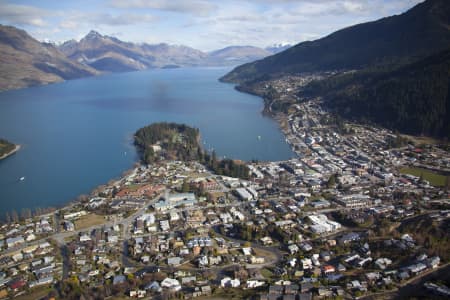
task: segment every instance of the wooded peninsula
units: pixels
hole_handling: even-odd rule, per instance
[[[20,145],[16,145],[4,139],[0,139],[0,160],[5,158],[14,153],[20,149]]]
[[[184,124],[169,123],[164,122],[160,123],[155,123],[137,130],[134,141],[143,162],[149,164],[164,160],[198,161],[206,166],[219,175],[243,178],[248,178],[248,167],[244,164],[234,160],[228,159],[218,159],[214,150],[210,153],[203,150],[200,143],[200,134],[199,129],[190,127]]]

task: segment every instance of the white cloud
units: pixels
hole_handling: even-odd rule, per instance
[[[0,21],[10,24],[24,25],[28,25],[40,27],[46,26],[48,24],[44,20],[45,17],[52,15],[50,11],[45,10],[31,6],[25,5],[19,5],[11,4],[4,2],[0,1]]]
[[[85,16],[85,20],[94,24],[100,25],[119,26],[123,26],[139,24],[146,23],[152,23],[158,21],[159,19],[158,17],[147,14],[139,14],[129,13],[114,15],[107,13],[102,13],[100,14],[92,14]]]
[[[188,1],[184,0],[112,0],[111,3],[113,7],[120,8],[140,8],[155,9],[165,11],[181,13],[186,13],[198,16],[206,16],[213,12],[217,7],[217,6],[210,1],[202,0],[192,0]]]
[[[80,26],[84,27],[88,27],[93,29],[102,26],[108,26],[112,27],[121,26],[128,26],[149,23],[154,23],[158,21],[159,17],[148,14],[126,13],[122,14],[100,13],[86,13],[79,11],[73,11],[71,12],[61,13],[62,19],[59,26],[65,29],[71,29],[71,30],[79,28]]]

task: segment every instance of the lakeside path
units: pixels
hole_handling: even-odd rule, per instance
[[[2,160],[14,154],[20,150],[21,149],[21,145],[15,145],[15,148],[11,151],[1,156],[0,155],[0,160]]]

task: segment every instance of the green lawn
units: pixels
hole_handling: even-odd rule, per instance
[[[400,173],[413,175],[418,177],[423,176],[423,179],[428,181],[431,185],[436,186],[445,186],[446,182],[446,176],[425,169],[412,167],[406,167],[401,169],[400,168]]]
[[[269,269],[265,268],[264,268],[261,270],[261,274],[267,279],[270,279],[273,275],[273,271],[272,273]]]

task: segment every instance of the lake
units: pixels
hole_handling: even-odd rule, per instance
[[[14,155],[0,162],[0,216],[9,211],[40,207],[60,206],[82,194],[88,193],[95,187],[121,175],[124,171],[131,168],[138,158],[133,145],[133,134],[138,128],[155,122],[166,121],[182,123],[199,128],[206,149],[214,149],[219,156],[245,160],[285,160],[294,156],[275,121],[262,115],[263,103],[261,98],[235,91],[233,85],[221,83],[217,80],[230,68],[182,68],[113,74],[63,82],[56,84],[0,93],[0,137],[22,145],[22,149]]]

